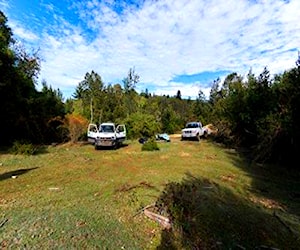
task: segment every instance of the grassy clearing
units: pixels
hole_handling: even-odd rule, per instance
[[[200,143],[187,141],[181,142],[179,138],[171,137],[171,143],[159,143],[160,150],[154,152],[142,151],[139,143],[135,141],[128,141],[128,145],[116,150],[101,150],[95,151],[92,145],[76,145],[66,144],[47,148],[43,153],[33,156],[21,156],[4,153],[0,154],[0,243],[2,248],[59,249],[72,249],[76,248],[91,249],[180,249],[205,248],[225,249],[243,247],[250,248],[266,246],[282,249],[300,249],[300,185],[299,176],[273,168],[271,172],[264,166],[253,165],[243,160],[236,151],[227,149],[203,139]],[[148,219],[139,211],[145,206],[154,203],[160,204],[160,212],[171,217],[173,225],[172,230],[165,230],[157,223]]]

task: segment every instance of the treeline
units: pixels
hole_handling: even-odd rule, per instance
[[[222,142],[247,150],[251,158],[258,161],[270,161],[282,164],[296,167],[295,161],[300,150],[300,115],[300,67],[298,66],[272,78],[271,77],[266,67],[258,77],[253,75],[250,71],[246,79],[235,73],[228,75],[224,81],[221,88],[219,88],[219,82],[215,82],[212,88],[210,98],[210,103],[212,106],[212,121],[219,127],[220,131],[219,135]]]
[[[291,166],[300,150],[299,133],[300,118],[299,113],[300,103],[300,70],[298,66],[292,69],[287,70],[282,74],[271,77],[266,67],[260,75],[256,76],[250,71],[245,79],[237,73],[231,73],[222,83],[218,78],[213,82],[209,98],[205,98],[203,92],[199,89],[198,97],[194,100],[181,98],[180,90],[173,96],[160,96],[150,93],[146,90],[141,93],[137,93],[136,86],[139,82],[139,76],[132,67],[121,83],[111,84],[105,84],[98,73],[94,71],[87,73],[75,89],[73,97],[65,101],[60,91],[52,89],[44,80],[42,91],[37,91],[35,86],[40,67],[40,60],[37,53],[28,54],[24,49],[16,46],[11,29],[7,25],[7,19],[1,11],[0,16],[0,41],[1,45],[0,58],[0,76],[1,128],[0,141],[1,145],[10,145],[16,141],[45,144],[55,142],[77,141],[84,138],[88,122],[98,123],[108,121],[126,124],[129,138],[137,138],[141,136],[151,137],[156,133],[178,133],[184,126],[186,122],[200,120],[204,125],[210,123],[218,129],[218,133],[212,139],[231,147],[242,149],[254,160],[262,162],[269,161]]]
[[[40,59],[37,52],[30,54],[25,51],[13,38],[12,30],[7,25],[7,19],[3,12],[0,11],[0,108],[0,141],[1,145],[8,145],[17,140],[29,141],[33,143],[49,142],[53,140],[60,140],[60,134],[56,132],[57,126],[57,120],[64,116],[65,112],[65,108],[62,100],[62,96],[60,92],[52,89],[44,83],[42,91],[37,91],[35,87],[37,78],[40,70]]]

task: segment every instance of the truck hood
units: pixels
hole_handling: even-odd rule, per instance
[[[115,133],[109,132],[102,132],[98,133],[98,135],[99,137],[108,138],[116,137]]]
[[[193,131],[197,131],[200,129],[198,128],[185,128],[181,130],[183,131],[181,132]]]

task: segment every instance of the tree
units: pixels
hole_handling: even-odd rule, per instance
[[[222,96],[220,90],[220,78],[217,78],[217,79],[213,81],[212,86],[210,92],[209,101],[213,106],[221,97],[222,99]]]
[[[145,91],[142,91],[140,95],[146,98],[148,98],[152,95],[150,94],[149,93],[149,92],[147,88],[146,87]]]
[[[290,70],[286,71],[281,75],[277,75],[272,86],[272,99],[273,101],[271,106],[270,114],[263,130],[261,131],[266,133],[265,137],[269,140],[264,140],[262,145],[258,145],[262,148],[268,148],[272,150],[267,151],[268,155],[261,155],[260,159],[271,159],[276,162],[283,163],[287,166],[298,167],[298,165],[294,163],[297,159],[300,148],[300,119],[299,115],[300,111],[300,67],[297,67]]]
[[[127,93],[131,91],[134,91],[137,83],[139,82],[140,78],[140,76],[136,73],[134,68],[130,68],[128,73],[127,77],[123,79],[123,81],[125,93]]]
[[[37,91],[35,87],[36,82],[40,69],[40,59],[37,51],[30,54],[25,51],[24,46],[16,45],[11,29],[6,25],[7,20],[3,12],[0,12],[0,43],[1,47],[0,54],[0,121],[0,143],[3,145],[9,145],[18,140],[22,141],[26,141],[30,143],[46,143],[59,140],[62,140],[62,134],[59,128],[62,122],[65,112],[62,97],[62,93],[58,90],[54,90],[46,85],[46,81],[41,82],[43,86],[42,91]]]
[[[139,81],[140,77],[135,71],[135,69],[130,68],[130,69],[126,78],[123,79],[124,89],[125,90],[124,103],[125,109],[127,116],[137,111],[137,102],[138,96],[135,90],[136,85]]]
[[[1,121],[0,128],[2,132],[0,136],[0,144],[8,144],[17,139],[30,139],[31,137],[32,130],[30,126],[32,119],[30,110],[33,98],[36,96],[37,92],[35,88],[35,78],[39,72],[39,59],[37,58],[35,52],[32,56],[27,53],[20,47],[14,46],[15,44],[11,30],[7,25],[7,19],[2,11],[0,11],[0,43],[1,47],[0,54],[0,106],[0,119]]]
[[[104,84],[99,74],[92,70],[91,73],[86,73],[84,80],[79,83],[75,90],[73,97],[77,99],[82,101],[82,111],[81,115],[88,119],[92,122],[98,122],[102,119],[103,109],[105,105],[104,98]]]
[[[175,112],[174,111],[171,107],[172,106],[168,106],[162,111],[161,118],[161,131],[165,133],[173,134],[176,130],[178,126],[177,127],[176,121],[177,121]]]
[[[181,92],[182,91],[178,90],[176,96],[177,99],[181,100]]]
[[[160,126],[159,122],[156,121],[154,116],[150,114],[140,113],[141,112],[137,112],[130,115],[130,116],[126,118],[126,125],[128,132],[128,138],[135,138],[144,137],[149,138],[154,136],[157,132],[158,131],[160,131]]]
[[[209,102],[207,101],[203,92],[204,91],[199,90],[198,95],[198,97],[194,103],[193,101],[192,107],[194,115],[195,113],[196,119],[202,122],[202,124],[207,124],[208,121],[210,116],[211,110],[211,106]]]

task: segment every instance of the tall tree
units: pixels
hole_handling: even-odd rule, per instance
[[[38,54],[29,55],[20,47],[14,46],[15,44],[11,30],[7,24],[7,19],[3,12],[0,12],[0,43],[1,47],[0,52],[0,120],[1,120],[0,129],[2,132],[0,136],[0,144],[8,144],[17,139],[28,139],[32,130],[30,126],[31,122],[30,111],[31,99],[35,96],[37,92],[35,88],[35,78],[39,72],[39,58],[35,57]]]
[[[99,74],[92,70],[91,73],[86,73],[84,80],[79,83],[75,90],[73,97],[82,102],[82,111],[81,115],[82,115],[92,122],[98,122],[102,119],[104,104],[105,106],[104,97],[104,84]]]
[[[45,142],[43,143],[60,142],[66,140],[67,136],[67,131],[63,131],[62,127],[65,114],[65,107],[63,101],[63,97],[61,92],[59,89],[55,90],[50,86],[49,87],[44,79],[42,83],[43,86],[41,92],[37,92],[36,95],[30,98],[29,117],[31,117],[30,122],[31,133],[30,136],[31,137],[30,141],[35,142]]]
[[[123,81],[125,93],[127,93],[131,91],[134,91],[137,83],[140,81],[140,76],[135,72],[135,68],[130,68],[128,73],[127,77],[123,79]]]
[[[217,79],[213,81],[210,92],[209,101],[213,106],[220,98],[222,98],[222,95],[220,89],[220,82],[221,82],[220,78],[217,78]]]
[[[138,95],[135,90],[136,85],[139,81],[140,80],[140,76],[136,73],[134,68],[130,68],[128,73],[127,77],[123,79],[124,88],[125,92],[124,100],[125,108],[127,115],[129,115],[136,112],[137,110],[137,101]]]
[[[193,111],[196,117],[196,120],[201,121],[203,125],[208,123],[209,121],[208,119],[211,112],[211,107],[210,103],[206,99],[204,94],[202,90],[199,90],[197,99],[196,100],[192,105]]]
[[[181,98],[181,92],[182,91],[178,90],[176,96],[177,99],[181,100],[182,96]]]

